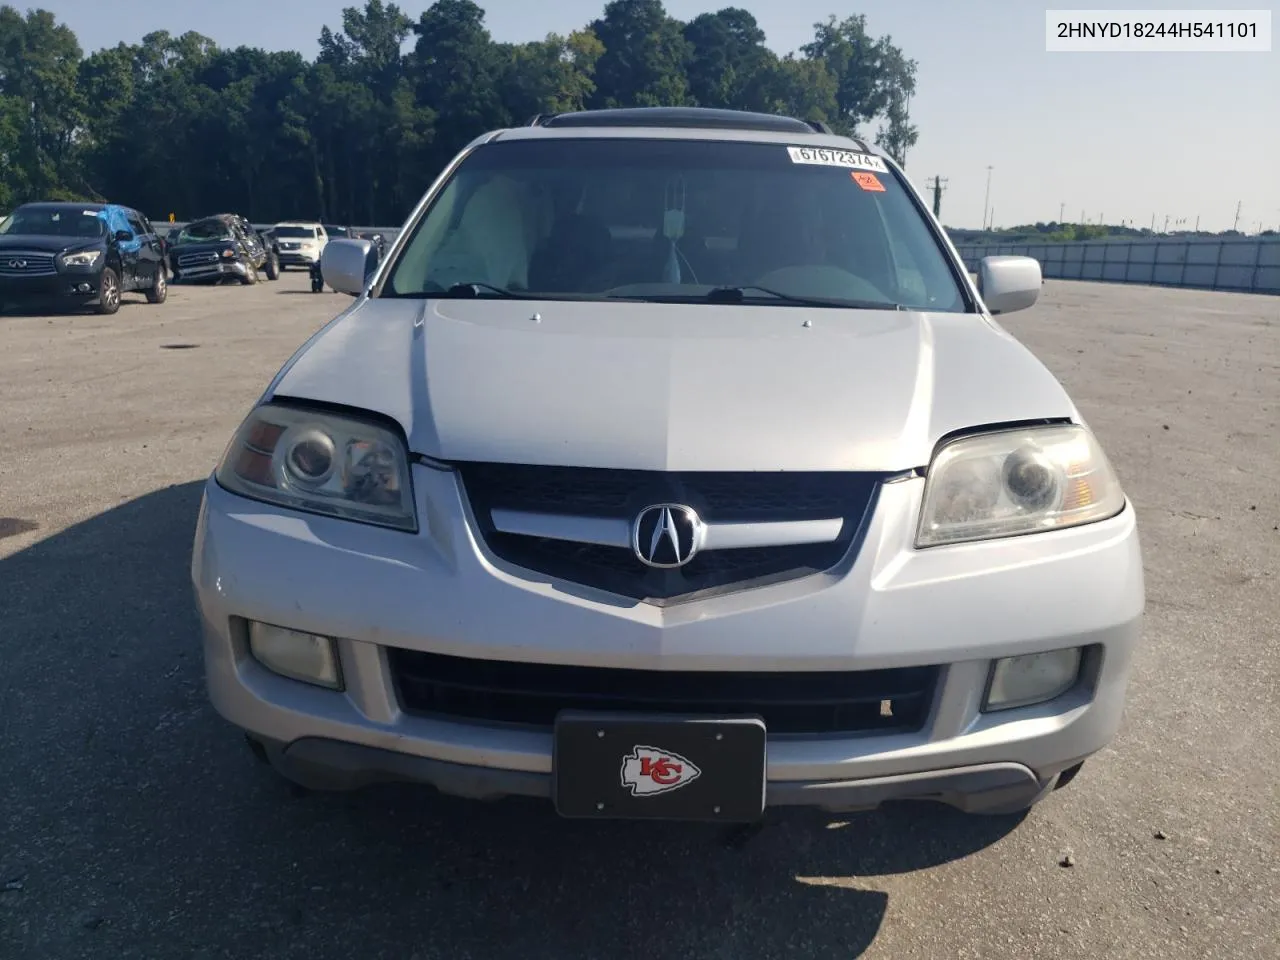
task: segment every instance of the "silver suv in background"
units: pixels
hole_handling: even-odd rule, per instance
[[[319,263],[323,251],[329,240],[325,226],[317,222],[288,221],[275,224],[270,231],[278,245],[280,268],[284,269],[290,266],[301,266],[309,269],[313,265]]]
[[[284,776],[309,787],[343,789],[381,780],[411,780],[474,798],[518,794],[549,798],[562,816],[750,821],[777,804],[856,810],[891,800],[938,800],[974,812],[1022,811],[1071,779],[1119,728],[1145,597],[1136,516],[1098,441],[1056,378],[995,319],[1036,302],[1042,281],[1036,260],[996,256],[980,262],[976,284],[901,168],[866,144],[787,117],[692,109],[638,109],[565,114],[485,135],[466,147],[427,192],[380,264],[365,240],[334,240],[322,256],[326,283],[356,300],[286,363],[240,426],[204,490],[192,563],[211,701]]]

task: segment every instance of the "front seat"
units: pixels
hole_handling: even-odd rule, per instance
[[[542,242],[531,258],[528,271],[528,287],[531,292],[554,293],[579,293],[596,292],[591,288],[599,273],[609,264],[611,257],[612,235],[602,221],[579,213],[556,218],[548,235]]]

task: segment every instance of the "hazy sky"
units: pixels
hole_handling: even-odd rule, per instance
[[[920,187],[937,173],[948,179],[942,210],[948,226],[977,226],[981,223],[988,165],[992,166],[991,203],[996,225],[1058,219],[1061,203],[1067,220],[1134,220],[1139,227],[1184,219],[1205,229],[1229,229],[1241,202],[1239,229],[1280,228],[1280,45],[1274,35],[1280,16],[1272,0],[1196,0],[1185,7],[1273,10],[1272,53],[1046,53],[1044,8],[1137,9],[1154,7],[1143,0],[1036,3],[1025,0],[861,0],[666,0],[668,12],[682,19],[732,4],[752,11],[777,52],[793,51],[812,36],[812,24],[832,14],[865,13],[873,36],[888,34],[918,65],[917,93],[910,107],[921,138],[907,158],[907,172]],[[75,29],[86,52],[139,38],[149,30],[198,31],[224,46],[251,45],[315,55],[321,26],[341,27],[341,9],[364,0],[176,0],[155,4],[82,0],[16,0],[15,7],[41,6]],[[600,14],[604,0],[486,0],[480,0],[495,40],[522,41],[576,29]],[[400,7],[415,18],[430,0],[401,0]]]

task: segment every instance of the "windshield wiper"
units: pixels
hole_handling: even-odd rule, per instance
[[[452,285],[440,295],[455,298],[470,298],[479,296],[482,289],[501,298],[510,299],[525,299],[525,293],[512,291],[502,287],[479,281],[457,283]]]
[[[433,282],[427,285],[428,289],[403,293],[388,292],[382,295],[393,298],[416,299],[463,299],[480,298],[485,295],[490,295],[496,299],[551,301],[592,301],[602,299],[596,294],[537,293],[521,289],[513,290],[480,281],[472,281],[452,284],[447,289]]]
[[[498,299],[539,299],[538,295],[527,293],[523,291],[514,291],[479,281],[452,284],[447,289],[433,282],[429,282],[425,289],[401,293],[389,292],[382,294],[387,297],[407,299],[467,299],[481,297],[480,290],[486,291]]]
[[[761,299],[748,296],[747,291],[757,291],[770,298],[774,298],[786,303],[822,307],[876,310],[906,310],[905,306],[897,303],[854,299],[799,296],[756,285],[715,287],[705,295],[704,299],[710,303],[730,304],[741,303],[749,299]]]

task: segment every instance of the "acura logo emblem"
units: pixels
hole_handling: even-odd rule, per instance
[[[10,259],[7,265],[12,269],[25,269],[27,266],[27,261],[23,259]]]
[[[701,547],[705,534],[705,526],[694,510],[688,506],[677,504],[659,504],[647,507],[639,513],[632,527],[632,548],[638,559],[647,566],[664,569],[681,567],[690,562]]]

